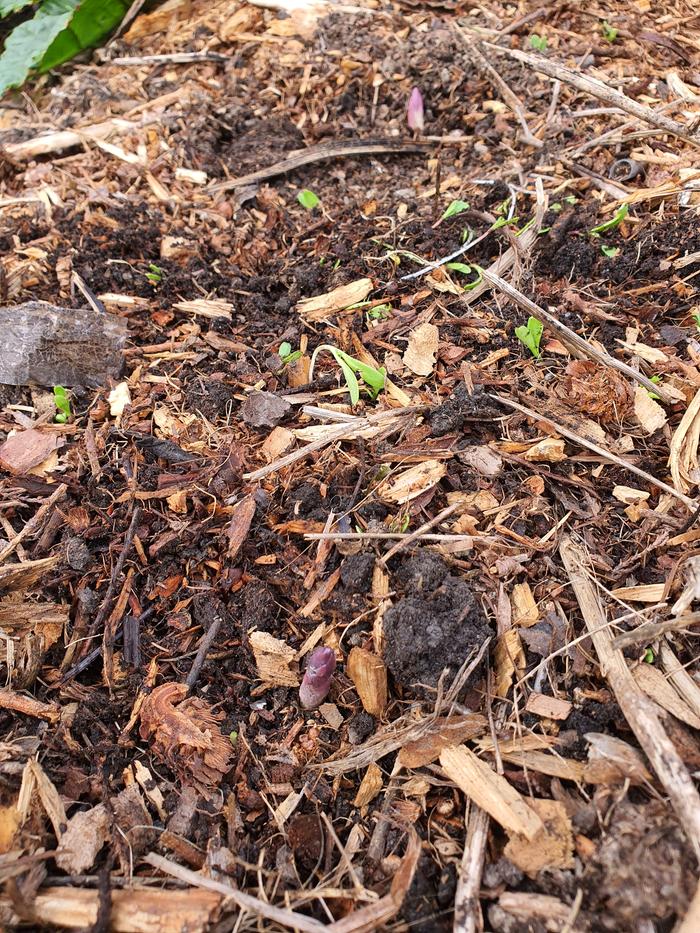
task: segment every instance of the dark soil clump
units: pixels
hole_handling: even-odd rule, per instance
[[[454,675],[463,662],[478,650],[490,632],[482,611],[470,587],[462,579],[451,575],[443,561],[434,555],[421,554],[409,559],[397,576],[406,595],[392,606],[384,615],[385,657],[387,665],[397,684],[406,687],[417,685],[435,687],[444,668]]]

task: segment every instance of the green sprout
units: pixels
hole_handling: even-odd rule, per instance
[[[661,384],[661,376],[657,374],[650,377],[651,382],[657,385]],[[653,400],[660,400],[662,397],[652,391],[648,390],[647,391],[648,396]]]
[[[648,647],[643,657],[643,661],[649,664],[653,664],[655,660],[655,654],[652,648]]]
[[[538,358],[541,356],[540,347],[540,343],[543,330],[543,324],[537,318],[529,317],[527,326],[520,326],[515,329],[515,334],[519,341],[525,345],[530,351],[534,357]]]
[[[606,41],[610,42],[611,44],[614,43],[618,35],[619,30],[609,24],[606,19],[601,25],[602,34]]]
[[[629,212],[629,205],[625,202],[616,212],[612,218],[589,230],[590,235],[595,237],[599,236],[603,233],[616,229],[627,216]]]
[[[279,347],[277,352],[284,365],[287,365],[294,362],[301,357],[302,353],[301,350],[293,351],[291,344],[285,341]]]
[[[692,315],[692,318],[696,326],[696,328],[700,333],[700,312],[697,312]]]
[[[573,205],[577,203],[579,199],[576,196],[572,195],[568,195],[563,199],[566,204]]]
[[[148,267],[149,271],[144,275],[153,286],[157,285],[162,282],[164,274],[163,270],[158,266],[152,263],[150,263]]]
[[[381,304],[373,307],[365,313],[368,321],[382,321],[386,319],[392,311],[392,306],[389,304]]]
[[[477,278],[473,281],[464,286],[464,290],[471,290],[478,286],[482,281],[482,277],[481,270],[477,267],[473,265],[469,265],[459,262],[451,262],[446,264],[446,269],[468,275],[475,271]]]
[[[312,382],[315,361],[318,354],[323,351],[331,353],[341,369],[349,391],[351,402],[354,406],[359,402],[360,394],[359,383],[355,373],[359,374],[365,384],[370,395],[373,399],[377,397],[378,393],[384,388],[386,380],[386,372],[385,368],[377,369],[368,365],[353,357],[336,347],[324,344],[317,347],[313,352],[310,365],[309,382]]]
[[[608,258],[613,259],[619,255],[621,251],[619,247],[612,246],[601,244],[601,250],[602,254]]]
[[[53,387],[54,402],[58,412],[55,417],[55,422],[63,424],[66,423],[72,412],[69,398],[65,387],[58,385]]]
[[[470,205],[468,202],[456,199],[451,202],[443,214],[440,220],[445,220],[457,215],[469,209]]]
[[[545,36],[541,36],[537,34],[531,34],[529,38],[529,42],[531,47],[537,51],[544,52],[547,48],[547,39]]]
[[[320,201],[319,197],[312,191],[308,189],[302,189],[297,196],[297,200],[301,206],[308,210],[313,210],[319,205]]]

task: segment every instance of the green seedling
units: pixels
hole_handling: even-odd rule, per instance
[[[543,324],[537,318],[529,317],[527,326],[521,326],[515,329],[515,335],[530,351],[534,357],[538,358],[541,356],[540,347],[540,343],[543,330]]]
[[[152,263],[150,263],[148,267],[149,271],[144,275],[153,286],[160,284],[163,280],[164,274],[163,270],[158,266]]]
[[[309,382],[312,381],[315,362],[319,353],[325,351],[330,352],[341,369],[349,391],[351,402],[354,406],[359,402],[360,394],[360,388],[356,373],[361,377],[370,395],[374,399],[385,386],[386,372],[385,368],[377,369],[366,364],[331,345],[321,345],[313,351],[310,365]]]
[[[611,43],[614,43],[618,35],[619,30],[611,25],[606,21],[604,21],[601,26],[602,33],[605,40]]]
[[[544,52],[547,48],[548,43],[546,36],[541,36],[537,34],[531,34],[529,38],[529,42],[531,47],[537,51]]]
[[[655,660],[655,656],[654,652],[652,648],[647,648],[643,658],[644,663],[653,664]]]
[[[58,385],[53,387],[54,402],[58,413],[56,415],[54,420],[58,423],[65,424],[72,413],[70,402],[67,391],[63,386]]]
[[[601,244],[601,250],[602,254],[608,258],[613,259],[617,257],[620,253],[620,248],[618,247]]]
[[[505,217],[499,217],[492,225],[490,229],[491,231],[495,231],[499,229],[508,225],[517,226],[518,221],[518,217],[516,216],[509,219]]]
[[[481,270],[477,267],[473,265],[469,265],[459,262],[446,263],[446,269],[469,275],[475,272],[478,278],[464,286],[464,290],[471,290],[473,289],[482,282]]]
[[[650,381],[657,385],[661,384],[661,375],[654,375],[650,377]],[[653,400],[660,400],[661,396],[651,391],[647,390],[648,396]]]
[[[442,215],[441,220],[445,220],[464,212],[470,208],[470,204],[468,202],[456,199],[452,201]]]
[[[284,365],[287,365],[294,362],[302,356],[301,350],[293,351],[291,344],[285,341],[280,346],[277,352]]]
[[[366,312],[367,321],[383,321],[388,317],[392,310],[392,306],[389,304],[381,304],[372,308]]]
[[[307,210],[313,210],[319,205],[320,201],[319,197],[312,191],[308,189],[303,189],[298,193],[297,198],[298,203]]]
[[[593,228],[589,231],[590,235],[595,237],[599,236],[603,233],[608,232],[617,228],[627,216],[629,212],[629,205],[625,202],[616,212],[614,216],[609,220]]]
[[[697,330],[700,332],[700,312],[692,314],[692,318],[695,324]]]

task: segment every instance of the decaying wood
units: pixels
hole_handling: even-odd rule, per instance
[[[455,899],[453,933],[480,933],[482,927],[479,897],[489,825],[489,817],[486,812],[473,804],[467,806],[466,825],[466,838],[459,873]]]
[[[183,890],[162,890],[134,887],[127,890],[111,890],[110,929],[116,933],[205,933],[219,916],[222,895],[194,888]],[[41,890],[31,902],[31,916],[36,924],[82,930],[93,927],[97,919],[101,895],[99,891],[84,888],[48,887]],[[0,901],[0,918],[14,926],[19,922],[10,899],[4,896]]]
[[[68,309],[37,301],[30,301],[20,305],[0,307],[0,328],[3,334],[3,341],[0,350],[0,382],[11,385],[74,386],[98,386],[119,375],[122,364],[122,352],[127,336],[127,325],[124,319],[111,315],[99,315],[92,309]]]
[[[622,652],[614,648],[612,636],[606,624],[606,617],[591,579],[592,572],[589,558],[583,547],[567,537],[561,541],[560,553],[599,659],[602,674],[608,682],[624,715],[674,806],[682,827],[700,859],[700,797],[686,767],[664,729],[656,706],[638,687],[628,667]]]

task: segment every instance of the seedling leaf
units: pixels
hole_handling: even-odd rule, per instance
[[[297,200],[301,206],[308,210],[313,210],[319,205],[320,201],[319,197],[312,191],[308,189],[304,189],[298,193]]]
[[[541,354],[540,351],[540,343],[543,330],[543,325],[537,318],[529,317],[527,326],[521,326],[515,329],[515,335],[530,351],[534,357],[539,358]]]
[[[456,199],[451,202],[443,214],[440,220],[444,220],[457,215],[469,209],[470,205],[468,202]]]
[[[320,345],[313,352],[310,366],[309,381],[311,381],[316,358],[319,353],[324,350],[330,352],[340,367],[348,387],[351,402],[354,406],[359,401],[360,393],[359,383],[354,373],[360,375],[368,390],[371,397],[375,398],[385,385],[386,377],[386,370],[382,368],[378,370],[349,355],[338,348],[331,345]]]
[[[627,216],[629,212],[629,205],[625,202],[616,212],[614,216],[609,220],[593,228],[589,231],[591,235],[598,236],[603,233],[617,228],[620,224]]]
[[[619,247],[610,246],[603,244],[601,246],[601,251],[607,258],[613,259],[617,257],[621,251]]]
[[[603,36],[608,42],[613,43],[616,39],[618,35],[619,30],[611,25],[605,20],[601,26]]]
[[[538,51],[543,52],[547,49],[547,37],[533,34],[529,36],[529,41],[532,48]]]
[[[71,408],[70,401],[68,397],[67,390],[61,384],[53,387],[54,402],[58,413],[55,417],[56,423],[65,423],[71,415]]]

